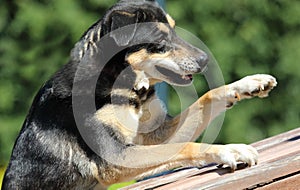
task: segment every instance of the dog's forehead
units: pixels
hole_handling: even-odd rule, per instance
[[[136,4],[143,3],[150,3],[159,4],[155,1],[157,0],[121,0],[117,3],[128,3],[126,4],[132,3]]]
[[[159,5],[155,0],[121,0],[116,4],[115,9],[121,11],[134,13],[138,11],[141,11],[151,16],[153,20],[149,21],[158,21],[165,22],[165,21],[169,22],[169,17],[166,15],[168,15]]]
[[[158,3],[154,0],[153,1],[149,0],[122,0],[120,1],[115,5],[119,6],[117,5],[124,7],[124,8],[128,7],[132,7],[141,8],[147,6],[153,8],[153,7],[159,9],[161,8]]]

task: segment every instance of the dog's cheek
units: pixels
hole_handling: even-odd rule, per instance
[[[126,59],[127,63],[129,63],[132,67],[136,69],[139,69],[144,70],[141,67],[141,63],[145,62],[145,60],[149,59],[149,55],[146,50],[147,49],[142,49],[138,51],[130,54],[128,55],[127,55]]]

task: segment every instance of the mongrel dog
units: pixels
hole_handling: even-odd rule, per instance
[[[163,81],[175,85],[188,85],[192,83],[192,74],[200,73],[206,68],[208,61],[208,55],[201,50],[196,48],[179,38],[174,31],[175,23],[173,19],[161,9],[154,0],[122,0],[106,12],[103,18],[92,26],[83,36],[72,51],[70,61],[48,81],[40,90],[34,100],[32,106],[14,146],[10,162],[4,178],[3,189],[101,189],[115,183],[136,179],[181,166],[202,166],[209,163],[227,164],[235,171],[238,162],[242,162],[252,166],[257,163],[258,153],[253,147],[244,144],[212,145],[200,143],[186,142],[196,140],[201,133],[218,114],[233,106],[238,101],[256,96],[261,97],[266,97],[271,89],[277,85],[274,77],[264,74],[248,76],[236,82],[211,90],[201,97],[185,111],[175,117],[168,116],[156,96],[154,87],[156,83]],[[83,105],[83,114],[78,114],[84,122],[76,122],[74,114],[74,92],[83,96],[87,94],[93,95],[96,108],[94,112],[85,110]],[[74,91],[75,82],[82,84],[94,76],[98,72],[94,90],[89,94],[90,85],[77,85],[83,89]],[[105,64],[99,58],[115,47],[123,48]],[[114,42],[108,46],[101,46],[101,42],[106,36]],[[78,128],[91,131],[89,138],[84,139]],[[87,66],[76,79],[77,70],[92,62],[97,63],[92,66]],[[129,25],[133,26],[123,32],[116,31]],[[131,43],[143,41],[148,36],[146,43]],[[138,25],[138,23],[149,23],[149,25]],[[83,99],[79,104],[86,105]],[[103,67],[98,71],[96,67]]]

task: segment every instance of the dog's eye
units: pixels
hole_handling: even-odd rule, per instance
[[[168,49],[166,45],[166,43],[164,40],[159,43],[152,44],[148,47],[147,51],[148,49],[148,52],[153,53],[158,53],[162,54],[166,53]]]
[[[166,46],[163,44],[159,44],[158,43],[157,48],[158,53],[166,53]]]

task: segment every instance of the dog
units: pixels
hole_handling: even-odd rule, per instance
[[[188,108],[176,117],[169,116],[156,95],[154,85],[163,81],[173,85],[187,86],[193,82],[193,74],[206,72],[209,56],[203,51],[182,40],[175,32],[175,21],[153,0],[121,0],[108,10],[102,18],[89,28],[72,50],[69,62],[46,82],[36,95],[13,149],[10,162],[6,171],[3,183],[3,190],[10,189],[104,189],[115,183],[141,178],[178,167],[201,166],[211,163],[226,164],[234,171],[239,161],[253,167],[258,161],[258,152],[251,146],[242,144],[214,145],[194,142],[213,119],[221,113],[233,107],[236,102],[257,96],[263,98],[277,85],[275,77],[265,74],[258,74],[245,77],[233,83],[216,88],[207,92]]]

